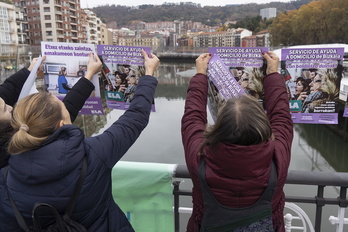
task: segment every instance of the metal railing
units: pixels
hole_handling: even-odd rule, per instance
[[[338,205],[340,214],[338,217],[330,217],[330,221],[332,224],[336,224],[336,232],[343,232],[343,226],[348,223],[346,218],[344,220],[344,212],[348,205],[347,195],[348,179],[348,173],[336,172],[318,172],[289,170],[286,185],[294,185],[317,186],[317,192],[310,197],[298,196],[290,196],[286,195],[286,202],[315,204],[315,219],[314,226],[316,232],[321,232],[321,227],[323,208],[326,205]],[[173,182],[174,187],[173,191],[174,199],[174,210],[175,232],[179,231],[180,225],[179,212],[180,196],[192,196],[191,190],[180,189],[180,179],[190,179],[190,175],[185,165],[178,165],[174,174],[174,178],[177,178]],[[336,187],[338,190],[337,198],[324,197],[324,189],[330,186]]]

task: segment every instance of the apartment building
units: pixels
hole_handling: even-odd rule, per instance
[[[102,22],[99,17],[97,17],[95,13],[93,11],[86,9],[84,11],[86,14],[86,20],[87,38],[87,43],[92,44],[100,44],[101,38],[101,26]]]
[[[257,39],[256,35],[252,35],[250,36],[244,37],[242,40],[242,47],[258,47],[256,46],[257,44]]]
[[[270,35],[269,30],[264,30],[262,31],[261,31],[257,33],[256,34],[256,42],[257,42],[256,46],[261,47],[270,47]]]
[[[161,41],[157,36],[151,35],[142,35],[139,33],[138,33],[134,36],[125,36],[119,37],[118,45],[123,46],[137,46],[152,47],[153,50],[157,50],[160,46],[161,45]]]
[[[241,47],[242,45],[242,38],[253,35],[252,34],[252,32],[246,29],[242,29],[238,28],[240,29],[229,29],[228,31],[212,32],[202,33],[197,35],[193,38],[194,42],[194,47]]]
[[[28,53],[26,44],[29,42],[26,35],[27,31],[27,25],[26,20],[24,16],[23,8],[17,7],[11,4],[0,2],[0,59],[1,65],[0,69],[4,69],[6,67],[11,68],[15,66],[19,66],[24,63]]]
[[[114,45],[113,38],[113,32],[111,28],[107,28],[106,24],[105,23],[101,23],[100,27],[101,31],[100,34],[101,32],[101,39],[99,44],[104,45]]]
[[[41,41],[56,42],[87,43],[85,27],[83,25],[83,19],[84,15],[83,11],[80,7],[80,0],[13,0],[14,5],[25,7],[28,24],[29,38],[29,44],[33,46],[40,46]]]
[[[194,47],[222,47],[224,46],[225,36],[226,32],[208,32],[206,33],[202,33],[193,38],[194,40]]]

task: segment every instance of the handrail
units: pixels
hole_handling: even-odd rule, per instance
[[[336,205],[342,208],[347,208],[348,204],[347,196],[348,180],[348,173],[340,172],[315,172],[309,171],[289,170],[286,182],[286,185],[298,185],[317,186],[317,193],[311,197],[295,196],[286,196],[286,202],[291,202],[315,204],[316,205],[315,218],[315,232],[321,232],[321,226],[322,210],[325,205]],[[184,190],[180,189],[180,181],[173,181],[174,187],[173,193],[174,199],[175,232],[179,231],[179,196],[191,196],[192,194],[191,190]],[[186,166],[179,164],[173,174],[174,178],[190,179],[190,175]],[[340,187],[337,198],[330,198],[324,197],[324,188],[328,186]],[[343,226],[344,218],[338,218],[340,225],[337,226],[336,232],[343,231]]]
[[[348,187],[348,173],[344,172],[315,172],[309,171],[293,170],[289,170],[286,182],[286,184],[314,185],[337,186]],[[176,169],[174,172],[173,177],[178,178],[191,178],[188,170],[186,165],[178,164]]]

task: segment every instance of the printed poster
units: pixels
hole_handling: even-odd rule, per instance
[[[73,86],[76,84],[79,79],[85,75],[90,54],[92,51],[96,55],[95,45],[91,44],[68,43],[54,42],[41,42],[41,46],[42,56],[46,56],[46,58],[43,62],[43,68],[45,89],[62,100]],[[95,89],[85,103],[79,114],[92,115],[104,115],[100,94],[98,75],[97,73],[91,80],[95,87]]]
[[[338,104],[340,88],[340,83],[342,78],[343,68],[343,64],[344,48],[294,48],[292,49],[281,49],[281,70],[283,75],[287,76],[286,81],[286,85],[288,89],[289,97],[289,103],[293,121],[295,123],[326,124],[338,124]]]
[[[38,92],[37,87],[36,89],[36,84],[35,79],[36,81],[38,71],[41,65],[42,59],[41,55],[37,60],[28,77],[22,88],[22,89],[18,98],[18,101],[27,96],[30,94],[33,94]]]
[[[347,103],[344,109],[343,117],[348,117],[348,105]]]
[[[245,93],[249,94],[257,98],[261,105],[264,99],[263,84],[263,78],[265,75],[266,67],[265,62],[261,54],[268,51],[268,48],[260,47],[243,47],[245,48],[237,47],[212,47],[207,50],[213,55],[209,62],[208,71],[209,82],[208,93],[208,105],[213,119],[215,122],[217,111],[223,103],[225,101],[232,97],[236,97]]]
[[[97,45],[98,56],[102,58],[105,65],[102,72],[102,86],[105,92],[107,107],[112,109],[127,110],[133,99],[139,78],[144,75],[145,75],[144,58],[141,52],[143,49],[149,56],[151,53],[151,47],[119,46],[111,45]],[[152,111],[155,112],[155,106],[153,103],[152,107]]]
[[[347,73],[348,72],[343,72],[342,79],[340,85],[340,94],[339,99],[345,103],[345,109],[344,107],[343,117],[348,117],[348,76],[343,74]]]

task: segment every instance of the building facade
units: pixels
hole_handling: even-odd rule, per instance
[[[161,43],[160,39],[156,36],[150,36],[146,35],[142,36],[140,33],[133,36],[125,36],[119,37],[118,45],[123,46],[139,46],[150,47],[154,50],[157,50],[159,47]]]
[[[86,32],[83,25],[83,12],[80,6],[80,0],[25,0],[27,1],[19,0],[13,0],[14,4],[25,8],[26,17],[28,22],[28,30],[29,44],[35,46],[40,46],[41,41],[54,42],[86,43]]]
[[[260,11],[260,15],[263,19],[264,18],[268,19],[273,18],[277,16],[277,9],[275,8],[263,8],[265,9],[261,9]]]
[[[0,69],[10,69],[24,66],[26,59],[29,60],[28,53],[28,48],[27,25],[25,15],[23,8],[14,6],[15,5],[0,2]]]

